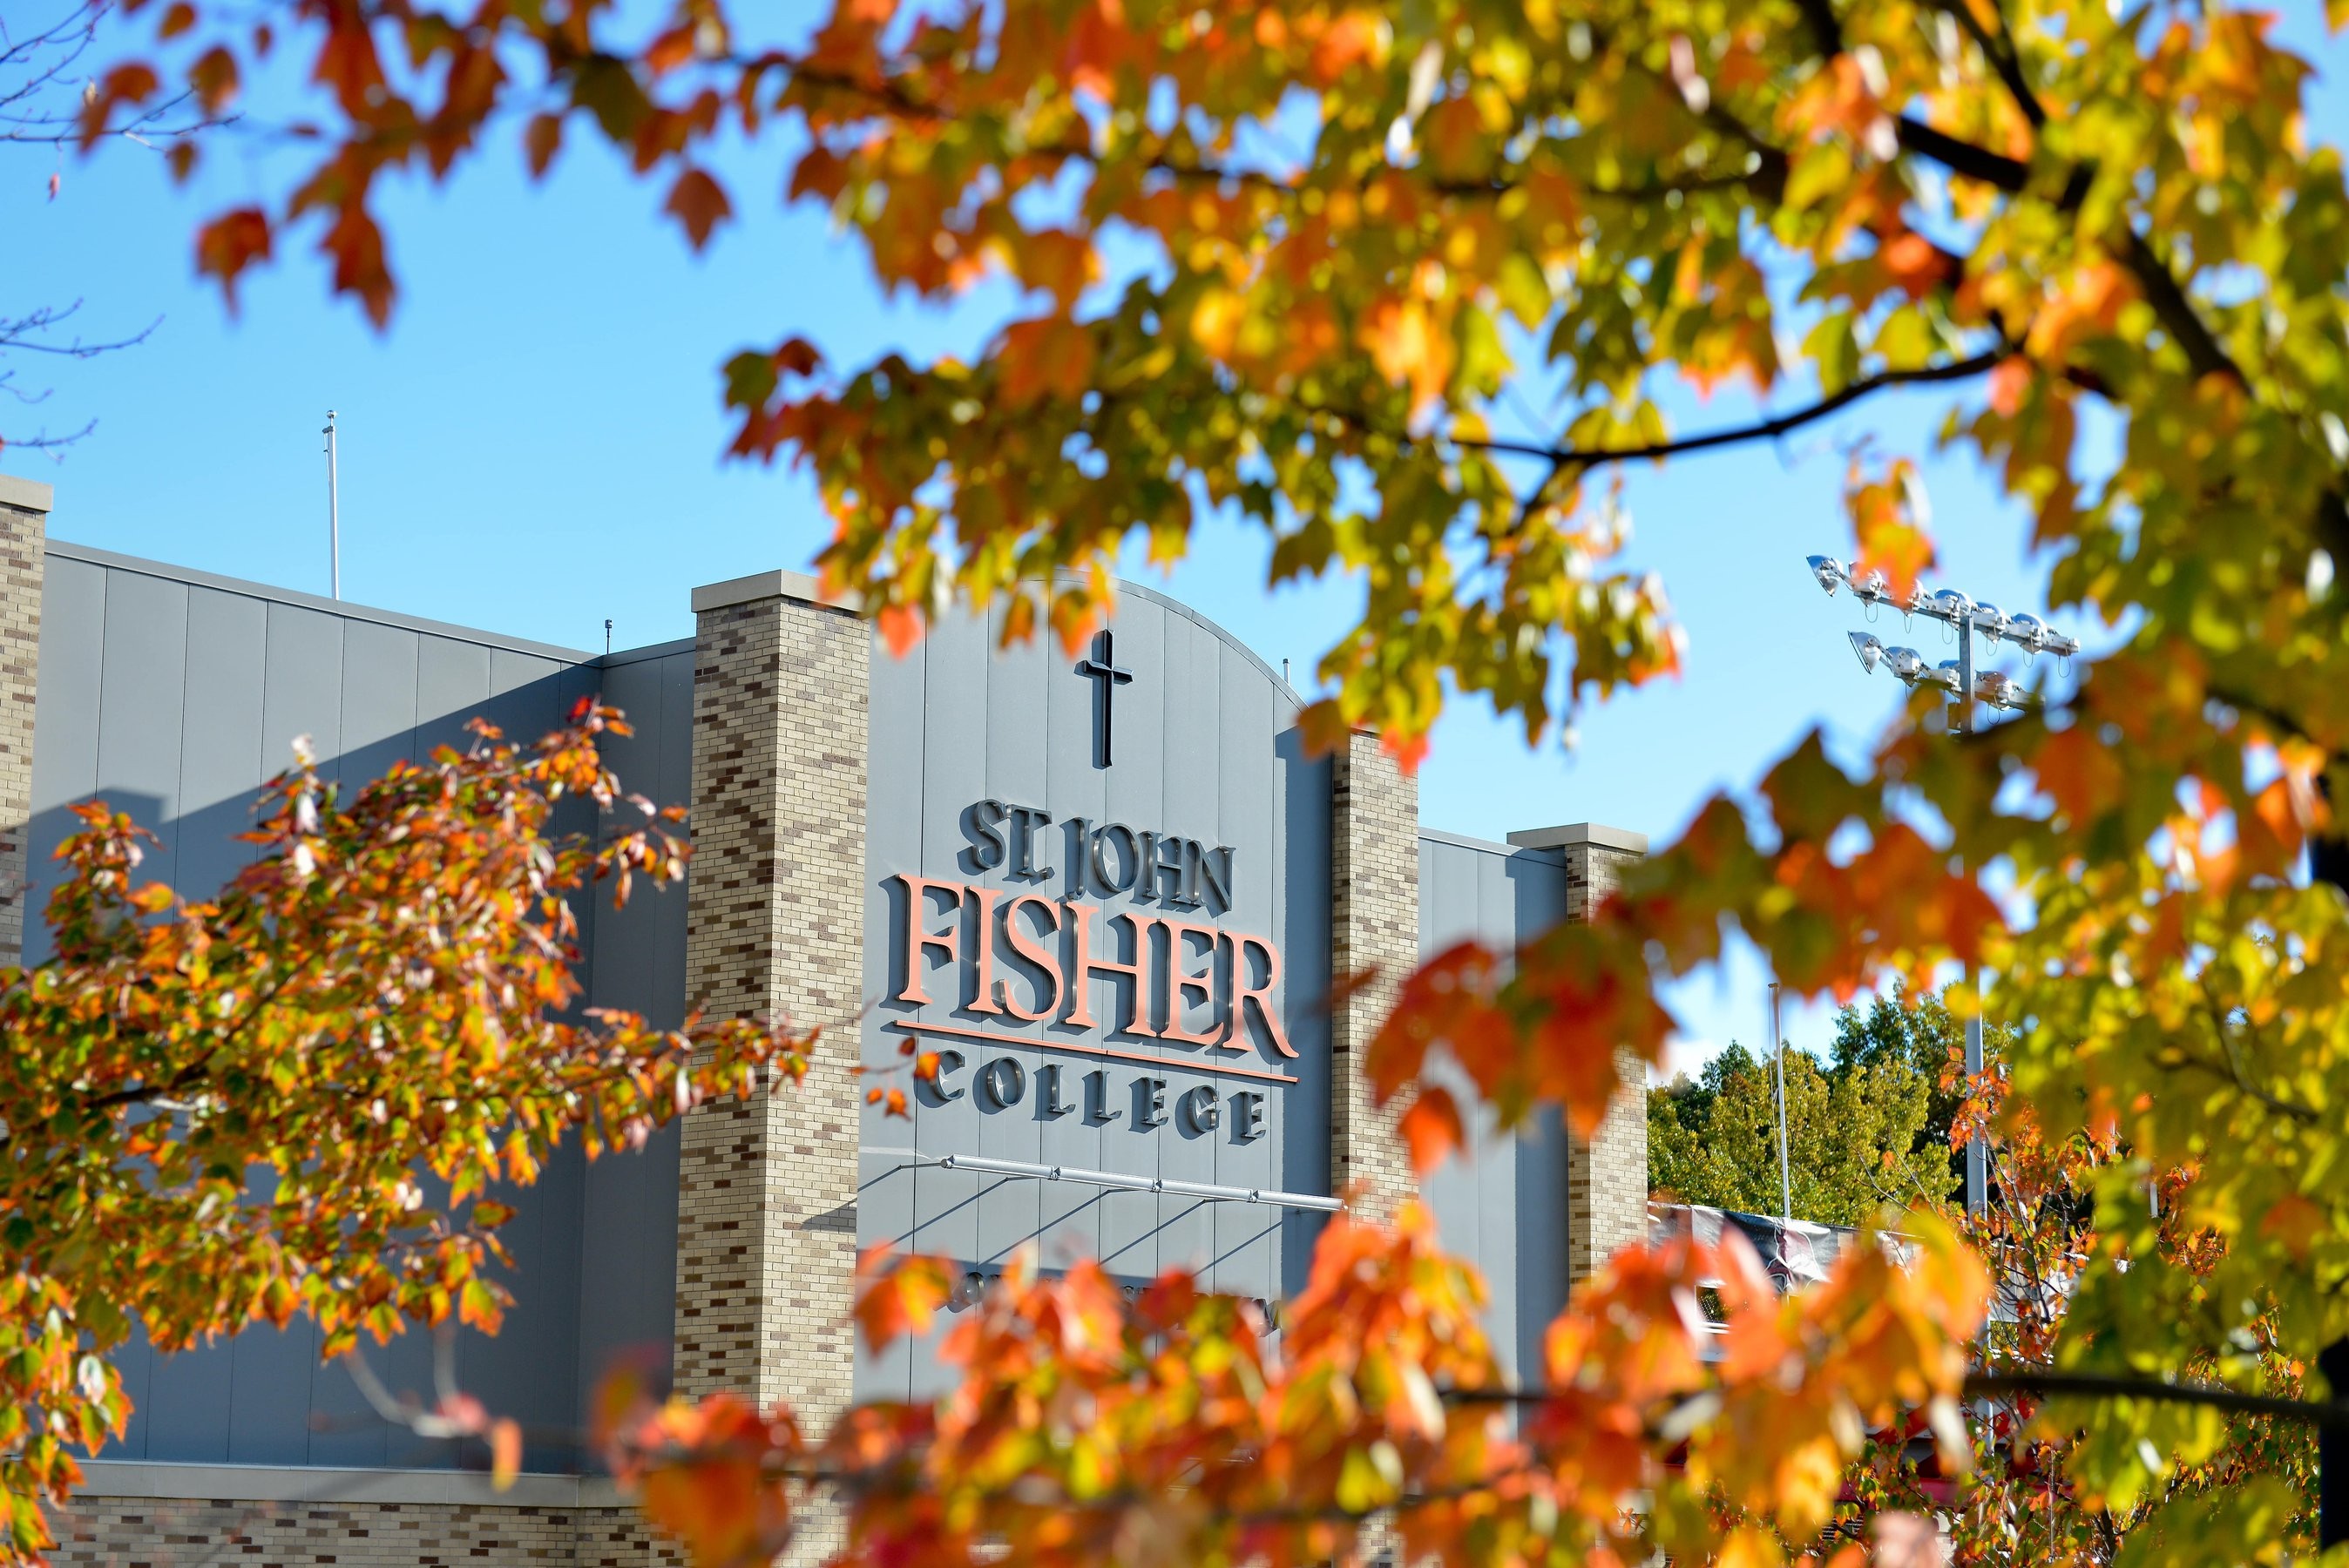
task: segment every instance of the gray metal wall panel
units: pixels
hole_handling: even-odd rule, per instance
[[[342,753],[342,698],[345,623],[332,615],[295,605],[267,604],[267,638],[262,766],[264,778],[274,777],[293,765],[295,743],[305,737],[326,779],[339,777],[335,761]]]
[[[678,1135],[674,1125],[654,1134],[639,1150],[608,1153],[581,1171],[580,1239],[570,1264],[577,1303],[575,1388],[584,1400],[623,1362],[665,1381],[672,1364]],[[688,896],[683,884],[659,889],[641,881],[626,908],[614,911],[606,891],[595,895],[589,985],[595,1004],[639,1013],[657,1027],[675,1027],[685,1015],[683,955]],[[625,712],[635,734],[607,737],[604,754],[626,790],[640,793],[658,806],[690,805],[692,652],[688,650],[610,667],[600,673],[603,697]],[[560,700],[560,681],[545,673],[544,662],[497,649],[492,680],[527,703]],[[605,831],[644,821],[636,810],[623,806]],[[566,1419],[575,1426],[586,1412],[575,1407]]]
[[[1057,821],[1077,817],[1098,822],[1107,817],[1107,773],[1094,766],[1092,745],[1094,719],[1093,683],[1089,680],[1047,679],[1042,752],[1045,759],[1045,794],[1028,803],[1051,809]],[[1042,1138],[1043,1161],[1096,1170],[1107,1168],[1105,1126],[1086,1110],[1090,1075],[1100,1070],[1102,1098],[1111,1092],[1105,1064],[1062,1053],[1054,1058],[1066,1100],[1080,1109],[1047,1122]],[[1062,1183],[1042,1183],[1040,1196],[1045,1220],[1044,1256],[1055,1263],[1103,1255],[1102,1221],[1107,1194],[1099,1189]],[[1055,830],[1046,836],[1050,855],[1038,861],[1060,872],[1035,889],[1047,895],[1068,891],[1076,849],[1072,834]],[[1056,645],[1049,655],[1054,674],[1067,662]],[[1030,996],[1030,1010],[1041,1002]]]
[[[1291,725],[1277,736],[1278,814],[1283,838],[1282,860],[1287,893],[1276,929],[1288,960],[1288,1037],[1299,1057],[1288,1065],[1299,1082],[1287,1092],[1279,1153],[1285,1191],[1327,1191],[1330,1181],[1331,1135],[1330,1114],[1331,1076],[1328,1028],[1328,999],[1331,983],[1331,762],[1308,756],[1301,731]],[[1300,1290],[1309,1275],[1312,1249],[1326,1222],[1311,1214],[1293,1214],[1283,1223],[1282,1295]]]
[[[1047,785],[1045,758],[1031,739],[1045,725],[1048,671],[1045,645],[1036,638],[1008,649],[999,647],[1005,612],[998,605],[986,624],[983,789],[965,800],[990,798],[1011,802],[1039,802]],[[979,1154],[1033,1163],[1041,1158],[1044,1115],[1040,1093],[1047,1056],[1039,1049],[1013,1049],[991,1045],[972,1053],[974,1068],[1003,1057],[1019,1062],[1025,1087],[1016,1103],[998,1108],[981,1086],[970,1096],[979,1110]],[[977,1206],[978,1262],[999,1264],[1040,1235],[1044,1215],[1041,1182],[1019,1180],[992,1182],[982,1188]],[[1012,880],[1009,861],[985,871],[959,854],[965,878],[1005,898],[1027,888]],[[1036,1028],[978,1011],[957,1017],[967,1023],[985,1018],[990,1033],[1033,1037]],[[975,1009],[993,1006],[991,999],[972,995]],[[963,837],[957,822],[953,842]],[[976,919],[965,929],[976,933]]]
[[[1216,834],[1203,842],[1231,845],[1238,872],[1228,919],[1235,931],[1273,934],[1280,929],[1272,872],[1278,861],[1276,780],[1278,760],[1262,738],[1275,730],[1275,690],[1239,653],[1211,635],[1206,640],[1217,691],[1217,819]],[[1218,1290],[1265,1299],[1279,1298],[1281,1212],[1225,1203],[1215,1209],[1215,1254],[1211,1283]],[[1280,1140],[1286,1132],[1285,1119],[1267,1118],[1264,1130],[1254,1139],[1241,1140],[1237,1119],[1226,1115],[1212,1139],[1216,1182],[1242,1188],[1280,1189]],[[1209,973],[1237,956],[1220,941]]]
[[[313,1384],[321,1374],[316,1326],[307,1319],[296,1318],[282,1330],[265,1324],[247,1327],[231,1342],[228,1462],[296,1467],[307,1463]]]
[[[871,1007],[888,994],[893,983],[887,934],[892,930],[891,892],[883,881],[890,870],[922,865],[920,803],[925,773],[927,641],[902,656],[893,655],[876,634],[871,650],[868,707],[866,943],[864,1000]],[[889,1118],[882,1106],[867,1105],[861,1110],[858,1206],[858,1243],[923,1247],[915,1233],[916,1173],[910,1161],[931,1094],[910,1080],[900,1047],[914,1037],[870,1025],[860,1030],[862,1063],[908,1095],[909,1118]],[[858,1336],[854,1387],[859,1398],[906,1398],[911,1396],[912,1356],[902,1342],[875,1358]]]
[[[1471,1147],[1423,1180],[1423,1187],[1447,1245],[1478,1264],[1491,1296],[1485,1323],[1512,1376],[1538,1366],[1542,1332],[1565,1303],[1567,1273],[1565,1144],[1555,1118],[1540,1119],[1505,1137],[1497,1132],[1491,1109],[1475,1101],[1464,1074],[1439,1062],[1429,1077],[1454,1092],[1471,1126]],[[1555,854],[1422,837],[1420,850],[1422,948],[1428,956],[1469,938],[1506,953],[1565,916],[1565,869]]]
[[[97,791],[115,808],[157,833],[160,841],[141,872],[168,882],[176,879],[175,855],[189,589],[182,584],[135,574],[117,573],[108,581]]]
[[[985,624],[957,615],[934,627],[924,640],[923,743],[920,763],[924,786],[918,820],[923,842],[916,866],[930,875],[956,876],[962,813],[969,803],[987,797],[985,738],[988,653]],[[924,1167],[915,1174],[917,1214],[913,1246],[976,1264],[988,1257],[978,1226],[981,1192],[1006,1185],[1003,1179]],[[927,1098],[915,1106],[916,1148],[978,1150],[985,1136],[976,1088],[977,1073],[988,1054],[981,1047],[957,1046],[970,1060],[959,1078],[959,1099]],[[917,1014],[926,1022],[952,1023],[963,999],[961,965],[941,962],[934,951],[923,957],[922,989],[934,999]],[[964,913],[935,893],[926,894],[905,916],[929,931],[961,930]]]
[[[148,1410],[154,1364],[157,1358],[141,1327],[134,1324],[128,1340],[111,1356],[119,1376],[122,1390],[132,1407],[123,1437],[106,1450],[129,1460],[148,1458],[148,1438],[151,1422]]]
[[[88,798],[97,787],[103,669],[106,580],[101,569],[66,558],[50,558],[44,584],[28,853],[29,875],[36,891],[26,919],[25,939],[26,962],[40,963],[55,951],[42,913],[46,892],[55,882],[54,851],[80,824],[67,808]]]
[[[1554,1109],[1539,1111],[1518,1134],[1515,1212],[1518,1218],[1517,1367],[1536,1372],[1542,1367],[1543,1332],[1566,1305],[1570,1286],[1568,1247],[1569,1151],[1561,1118]],[[1547,856],[1518,855],[1505,861],[1516,926],[1523,938],[1553,927],[1568,916],[1568,889],[1563,867]]]
[[[266,649],[266,607],[258,601],[209,588],[190,589],[186,641],[185,704],[180,764],[178,887],[188,898],[207,899],[253,859],[254,848],[236,837],[254,824],[255,795],[262,779],[263,699]]]
[[[341,745],[337,758],[339,776],[352,786],[381,776],[393,763],[413,756],[419,638],[413,631],[354,620],[345,625],[343,641]]]
[[[195,1462],[227,1462],[229,1451],[232,1357],[226,1342],[217,1342],[195,1351],[156,1356],[148,1384],[146,1444],[148,1457]]]
[[[1106,776],[1104,818],[1144,829],[1164,820],[1167,791],[1165,737],[1168,611],[1154,603],[1129,599],[1121,603],[1112,630],[1115,662],[1135,672],[1132,684],[1119,687],[1113,701],[1126,721],[1114,727],[1113,765]],[[1114,1191],[1104,1193],[1101,1210],[1102,1261],[1115,1272],[1131,1277],[1152,1278],[1162,1267],[1159,1231],[1172,1206],[1146,1194]],[[1109,1073],[1120,1118],[1103,1129],[1103,1165],[1110,1171],[1150,1176],[1162,1175],[1160,1137],[1138,1125],[1144,1112],[1141,1078]],[[1132,988],[1124,979],[1099,975],[1089,988],[1089,1002],[1109,1041],[1129,1050],[1148,1045],[1109,1028],[1112,1020],[1125,1016]],[[1127,900],[1092,896],[1101,908],[1096,924],[1117,929],[1120,954],[1131,937],[1132,923],[1112,920],[1120,912],[1143,913]],[[1098,936],[1105,950],[1112,938]]]
[[[465,718],[484,707],[491,695],[491,650],[480,645],[428,637],[419,640],[417,652],[416,720],[409,759],[425,764],[441,746],[462,751],[471,739],[465,730]],[[515,738],[526,740],[532,737],[518,734]]]
[[[1140,824],[1213,847],[1221,841],[1221,678],[1218,637],[1188,617],[1170,614],[1164,616],[1164,721],[1161,770],[1164,792],[1162,811]],[[1168,1179],[1211,1183],[1217,1181],[1216,1135],[1196,1126],[1182,1108],[1193,1089],[1216,1090],[1216,1079],[1199,1071],[1167,1071],[1168,1126],[1158,1135],[1159,1174]],[[1216,1255],[1215,1206],[1198,1199],[1160,1199],[1159,1265],[1211,1274]],[[1158,1054],[1177,1060],[1198,1060],[1209,1054],[1199,1047],[1169,1043]],[[1154,933],[1160,975],[1169,974],[1168,932]],[[1163,904],[1143,906],[1174,914]]]

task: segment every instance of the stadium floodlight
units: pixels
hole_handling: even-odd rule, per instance
[[[2044,652],[2067,657],[2079,652],[2079,643],[2053,630],[2042,618],[2023,612],[2010,615],[1992,603],[1978,602],[1953,588],[1930,592],[1918,583],[1896,595],[1883,573],[1828,556],[1809,556],[1806,561],[1818,584],[1831,596],[1842,586],[1870,609],[1889,603],[1907,614],[1940,621],[1958,633],[1959,658],[1932,665],[1913,648],[1886,645],[1873,634],[1848,633],[1850,644],[1864,670],[1872,675],[1880,665],[1911,688],[1938,687],[1951,698],[1951,728],[1962,732],[1974,728],[1973,706],[1978,701],[1994,709],[2023,711],[2037,699],[2012,676],[1997,671],[1974,671],[1974,636],[1984,636],[1993,647],[2006,641],[2033,656]],[[1987,1210],[1987,1143],[1976,1138],[1966,1152],[1966,1201],[1969,1211],[1978,1214]],[[1983,1062],[1982,1020],[1979,1015],[1966,1021],[1965,1060],[1970,1074],[1980,1074]]]
[[[2032,696],[2021,684],[2003,673],[1996,671],[1984,671],[1978,676],[1974,694],[1981,700],[1999,708],[2021,712],[2032,705]]]

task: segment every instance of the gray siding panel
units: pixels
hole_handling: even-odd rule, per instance
[[[95,792],[98,775],[98,737],[103,682],[106,579],[102,570],[67,558],[53,557],[47,562],[40,646],[28,863],[36,894],[24,934],[26,963],[40,963],[55,951],[41,912],[46,892],[57,879],[54,850],[80,825],[67,808]]]
[[[1174,670],[1166,655],[1168,612],[1156,603],[1128,598],[1119,602],[1112,645],[1118,665],[1136,672],[1133,683],[1117,688],[1114,709],[1125,721],[1113,725],[1113,766],[1107,771],[1104,818],[1143,829],[1164,821],[1169,782],[1165,764],[1166,685]],[[1150,1279],[1172,1260],[1162,1255],[1161,1226],[1181,1209],[1175,1202],[1136,1192],[1112,1191],[1102,1198],[1101,1259],[1112,1272],[1132,1278]],[[1132,1090],[1115,1096],[1120,1117],[1103,1129],[1103,1166],[1112,1171],[1152,1176],[1164,1175],[1160,1159],[1164,1140],[1138,1126],[1144,1110],[1140,1076],[1130,1079]],[[1099,977],[1090,985],[1090,1005],[1112,1046],[1136,1049],[1136,1040],[1109,1032],[1112,1020],[1123,1017],[1132,986],[1124,978]],[[1095,895],[1088,900],[1102,906],[1095,925],[1110,924],[1113,913],[1147,913],[1126,899]],[[1112,924],[1117,935],[1097,934],[1102,950],[1125,954],[1131,925],[1122,921]],[[1180,1074],[1168,1072],[1169,1109],[1183,1086]],[[1130,1082],[1123,1073],[1110,1073],[1105,1080],[1123,1091]]]
[[[1044,758],[1028,741],[1044,723],[1048,673],[1044,645],[1037,640],[999,651],[1004,613],[997,606],[987,624],[983,655],[985,684],[984,784],[963,798],[966,803],[986,798],[1024,803],[1041,801],[1046,782]],[[975,1096],[980,1109],[980,1154],[1033,1163],[1042,1152],[1041,1078],[1047,1058],[1041,1051],[989,1045],[973,1053],[975,1068],[1002,1057],[1017,1061],[1026,1082],[1017,1103],[999,1109],[982,1089]],[[1042,1183],[1021,1179],[984,1186],[978,1205],[978,1258],[1000,1264],[1039,1234],[1043,1216]],[[1002,864],[982,871],[972,861],[957,869],[978,885],[1006,897],[1022,889],[1011,881],[1008,855]],[[955,1020],[1009,1037],[1036,1033],[1007,1017],[967,1010]],[[974,994],[970,999],[976,1009],[994,1005]],[[976,920],[967,926],[967,940],[975,940]],[[963,837],[957,821],[951,842]]]
[[[189,898],[207,899],[254,858],[254,847],[239,841],[237,835],[252,827],[256,792],[263,778],[264,686],[267,642],[266,606],[254,600],[207,588],[190,590],[186,645],[185,708],[180,765],[180,850],[177,884]]]
[[[232,1341],[230,1354],[233,1364],[228,1414],[230,1463],[298,1467],[307,1462],[313,1383],[321,1376],[316,1327],[306,1319],[296,1318],[282,1331],[265,1324],[248,1327]]]
[[[114,807],[157,834],[160,842],[142,872],[159,881],[174,880],[189,589],[181,583],[119,573],[108,582],[97,791]]]
[[[339,777],[336,760],[342,753],[342,676],[345,642],[343,623],[331,615],[295,606],[273,603],[267,606],[267,638],[262,768],[264,778],[275,776],[293,765],[295,745],[305,738],[326,779]]]
[[[922,865],[920,803],[926,758],[925,717],[927,643],[895,657],[876,635],[870,653],[865,922],[867,939],[863,999],[869,1009],[860,1033],[863,1064],[888,1084],[905,1089],[911,1108],[909,1118],[892,1118],[880,1106],[865,1105],[861,1111],[857,1223],[861,1246],[878,1241],[916,1249],[916,1172],[910,1161],[933,1094],[909,1080],[899,1047],[912,1037],[883,1026],[905,1011],[883,1006],[895,986],[887,934],[893,930],[892,892],[882,881],[891,869]],[[911,1397],[913,1357],[902,1342],[875,1358],[858,1336],[854,1386],[858,1398],[905,1398]]]
[[[395,763],[413,756],[419,648],[417,633],[354,620],[344,627],[341,745],[338,763],[342,778],[352,786],[381,776]]]
[[[1564,1136],[1555,1117],[1540,1119],[1506,1137],[1496,1130],[1491,1109],[1475,1101],[1464,1075],[1439,1062],[1429,1077],[1454,1092],[1471,1126],[1472,1147],[1424,1178],[1422,1186],[1447,1247],[1475,1261],[1485,1277],[1491,1302],[1486,1320],[1502,1359],[1513,1377],[1539,1367],[1542,1333],[1564,1305],[1567,1293],[1567,1171]],[[1423,836],[1420,844],[1421,950],[1429,956],[1465,939],[1506,952],[1564,917],[1566,895],[1564,865],[1552,854]]]
[[[416,721],[410,758],[419,762],[427,761],[440,746],[463,751],[471,740],[465,730],[465,718],[482,708],[491,696],[491,650],[479,645],[460,643],[440,638],[423,638],[417,649]]]
[[[933,628],[924,641],[921,853],[913,864],[933,875],[956,875],[955,847],[962,841],[961,813],[969,802],[987,797],[985,733],[988,659],[985,624],[957,615]],[[926,1168],[916,1172],[918,1222],[912,1245],[963,1260],[984,1260],[979,1223],[981,1192],[1005,1184],[1004,1179]],[[993,1053],[975,1043],[965,1043],[960,1098],[942,1102],[932,1097],[916,1108],[916,1147],[977,1150],[984,1140],[977,1073]],[[941,961],[934,951],[924,960],[923,988],[934,999],[917,1015],[927,1022],[954,1024],[962,1001],[960,965]],[[929,893],[907,915],[926,931],[959,930],[963,913]]]

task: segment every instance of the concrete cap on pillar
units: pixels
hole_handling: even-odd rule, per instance
[[[54,488],[49,484],[0,473],[0,503],[20,510],[47,514],[53,511]]]
[[[697,587],[692,591],[691,606],[696,614],[736,604],[779,597],[831,607],[849,609],[856,608],[854,599],[826,594],[816,578],[802,573],[777,570]]]
[[[1565,848],[1587,845],[1644,855],[1649,850],[1649,838],[1642,833],[1603,824],[1582,822],[1513,831],[1507,835],[1507,842],[1515,847],[1539,849]]]

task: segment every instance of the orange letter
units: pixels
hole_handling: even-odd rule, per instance
[[[977,902],[977,920],[973,942],[976,981],[975,998],[966,1010],[977,1015],[999,1016],[1002,1010],[995,999],[994,907],[1001,896],[1000,891],[972,886],[969,891]]]
[[[1227,1021],[1216,1005],[1216,958],[1222,934],[1213,926],[1164,917],[1160,922],[1168,932],[1168,971],[1170,986],[1166,1023],[1160,1037],[1181,1044],[1215,1046],[1223,1038]],[[1195,975],[1185,972],[1184,941],[1192,934],[1206,938],[1209,969]],[[1207,1034],[1193,1034],[1184,1026],[1185,1007],[1194,999],[1207,1003],[1214,1014]]]
[[[1272,991],[1279,985],[1282,969],[1278,951],[1266,939],[1257,935],[1234,934],[1234,1003],[1231,1016],[1235,1033],[1243,1030],[1247,1002],[1253,1001],[1272,1043],[1284,1057],[1296,1057],[1299,1053],[1291,1047],[1270,999]],[[1248,985],[1247,952],[1252,947],[1263,953],[1267,975],[1261,987]]]
[[[901,873],[886,880],[904,883],[906,891],[907,943],[905,953],[905,975],[904,985],[893,1000],[926,1005],[933,1001],[923,985],[923,958],[933,949],[943,953],[950,962],[957,956],[962,899],[967,885],[959,882],[930,879]],[[955,927],[934,934],[924,929],[926,895],[933,892],[947,892],[954,901]]]
[[[1134,956],[1132,964],[1092,956],[1090,942],[1092,917],[1099,913],[1098,907],[1072,901],[1068,905],[1074,917],[1070,961],[1065,975],[1069,1010],[1062,1021],[1082,1027],[1097,1026],[1089,1008],[1089,981],[1095,972],[1126,975],[1133,981],[1134,1003],[1122,1031],[1146,1037],[1156,1037],[1157,1032],[1152,1026],[1152,988],[1150,985],[1150,929],[1160,923],[1153,917],[1126,913],[1114,914],[1103,923],[1105,937],[1114,943],[1113,923],[1122,919],[1131,923],[1134,937]]]
[[[1046,913],[1045,933],[1058,934],[1060,906],[1043,895],[1025,893],[1012,899],[1005,908],[1005,935],[1012,954],[1036,969],[1043,977],[1045,990],[1040,1008],[1032,1013],[1023,1008],[1013,999],[1008,985],[999,982],[999,993],[994,998],[1004,1011],[1024,1023],[1048,1019],[1060,1006],[1063,987],[1056,957],[1022,929],[1020,915],[1023,908],[1033,906]]]

